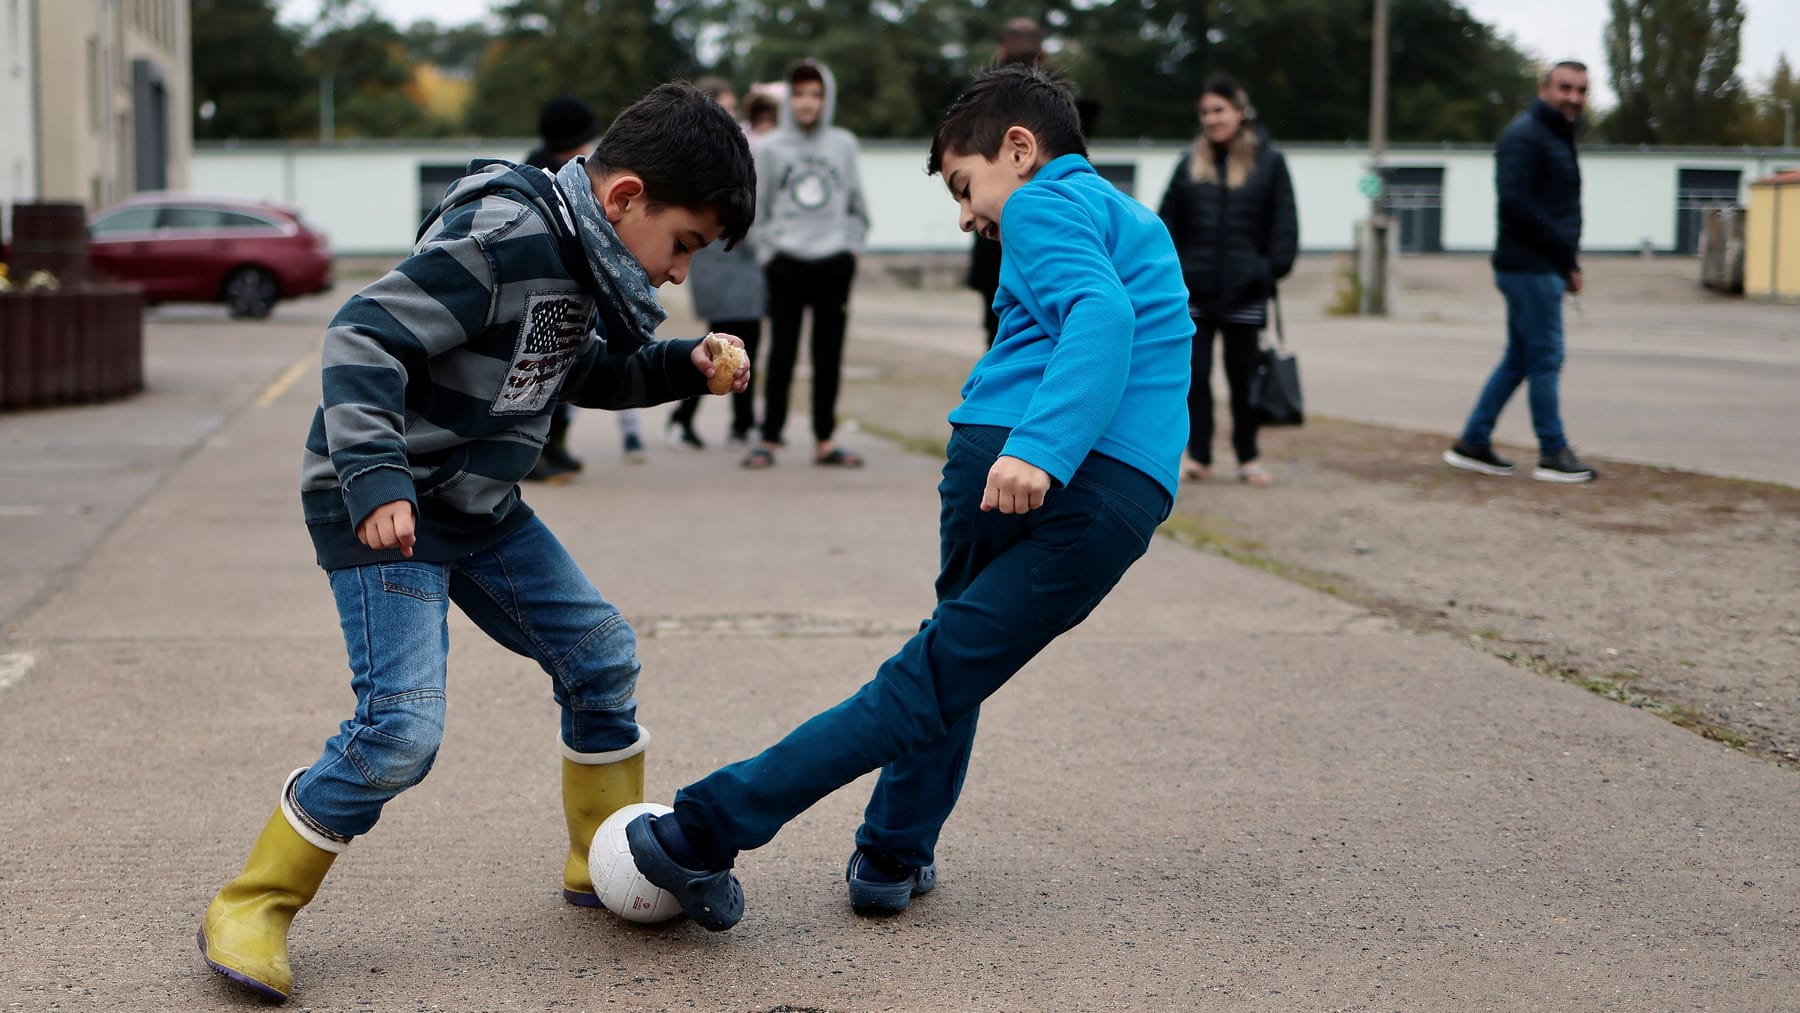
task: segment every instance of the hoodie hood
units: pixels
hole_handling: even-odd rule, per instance
[[[778,120],[777,131],[790,131],[814,135],[826,132],[833,126],[837,93],[834,75],[826,65],[807,58],[798,65],[811,67],[819,73],[823,84],[823,105],[818,123],[809,131],[802,131],[794,119],[792,104],[792,70],[788,76],[788,88],[782,99]]]
[[[536,209],[557,238],[574,238],[573,224],[555,193],[552,179],[543,170],[498,159],[477,159],[470,162],[464,175],[452,183],[443,197],[421,224],[415,242],[422,241],[434,231],[440,218],[450,210],[490,194],[506,196]]]
[[[813,130],[802,130],[793,120],[791,93],[782,103],[779,126],[754,147],[758,185],[756,222],[748,237],[759,263],[766,264],[780,255],[808,261],[861,252],[869,221],[860,175],[857,139],[850,132],[833,125],[836,97],[835,79],[824,65],[808,61],[821,75],[824,97],[819,124]]]

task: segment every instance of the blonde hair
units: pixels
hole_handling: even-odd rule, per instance
[[[1242,188],[1253,172],[1260,144],[1256,131],[1250,127],[1249,101],[1246,92],[1230,79],[1221,76],[1213,79],[1202,94],[1202,101],[1208,95],[1215,95],[1226,100],[1244,116],[1234,137],[1225,145],[1226,167],[1225,185],[1230,189]],[[1218,148],[1201,130],[1196,136],[1191,148],[1189,169],[1191,180],[1196,183],[1218,182],[1217,160]]]

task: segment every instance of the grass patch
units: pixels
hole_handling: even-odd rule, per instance
[[[1279,560],[1262,552],[1264,543],[1225,532],[1213,521],[1201,515],[1174,512],[1159,528],[1160,533],[1183,545],[1210,553],[1338,598],[1358,604],[1367,604],[1354,589],[1344,586],[1340,576]]]
[[[925,436],[908,433],[862,419],[856,419],[857,424],[860,430],[881,439],[895,444],[907,451],[940,460],[944,460],[946,456],[946,439],[942,436]]]
[[[1333,300],[1325,306],[1325,313],[1330,316],[1355,316],[1361,312],[1362,285],[1354,262],[1349,255],[1340,255],[1337,260],[1337,267],[1335,273],[1336,282]]]

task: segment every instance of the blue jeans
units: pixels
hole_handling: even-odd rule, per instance
[[[639,737],[634,693],[639,670],[635,634],[618,610],[604,599],[541,520],[533,518],[488,549],[449,563],[403,561],[340,569],[328,573],[348,653],[356,709],[290,791],[289,799],[302,821],[328,839],[344,842],[371,829],[387,801],[426,777],[442,739],[446,711],[447,615],[452,601],[494,641],[539,663],[552,678],[554,699],[562,707],[561,741],[577,753],[607,752],[633,746]]]
[[[1084,620],[1143,552],[1172,505],[1168,492],[1143,473],[1102,455],[1090,455],[1066,487],[1051,490],[1039,510],[1008,515],[978,509],[988,473],[1006,440],[1007,429],[959,425],[951,437],[940,487],[941,566],[935,612],[877,674],[844,702],[814,717],[757,757],[729,765],[677,792],[676,817],[708,868],[728,868],[737,852],[766,844],[785,823],[831,792],[873,769],[883,768],[856,840],[911,867],[931,863],[940,830],[955,804],[966,772],[980,704],[1056,637]]]
[[[1465,444],[1478,449],[1491,446],[1492,432],[1506,403],[1522,381],[1528,384],[1529,407],[1541,455],[1548,457],[1568,446],[1559,413],[1558,381],[1564,355],[1564,337],[1561,309],[1566,280],[1556,274],[1496,272],[1495,279],[1507,305],[1508,338],[1505,354],[1488,379],[1467,422],[1461,438]]]

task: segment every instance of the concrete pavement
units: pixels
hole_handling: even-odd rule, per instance
[[[843,903],[842,866],[870,779],[830,797],[740,864],[750,907],[740,927],[717,936],[680,922],[649,931],[561,903],[554,707],[543,675],[453,620],[449,729],[438,765],[338,862],[292,934],[297,1009],[1312,1010],[1793,1009],[1800,991],[1800,881],[1788,843],[1800,788],[1792,773],[1745,757],[1653,718],[1264,574],[1160,540],[1103,607],[989,702],[963,805],[944,834],[940,889],[897,920],[856,919]],[[287,368],[314,355],[325,305],[310,303],[257,327],[177,311],[150,329],[152,394],[117,405],[0,419],[0,618],[0,1009],[230,1009],[260,1006],[202,967],[191,938],[207,898],[238,866],[286,771],[310,761],[351,701],[334,613],[299,520],[294,477],[317,374]],[[766,473],[743,472],[723,447],[692,455],[656,445],[646,466],[623,464],[611,419],[589,413],[573,432],[590,468],[577,483],[527,495],[641,633],[651,798],[758,748],[857,687],[928,611],[935,558],[935,461],[871,431],[931,442],[972,351],[958,351],[956,297],[873,291],[859,295],[846,412],[859,415],[869,468],[852,474],[808,467],[802,450]],[[700,425],[718,445],[727,411],[708,401]],[[1310,393],[1338,383],[1308,358]]]

